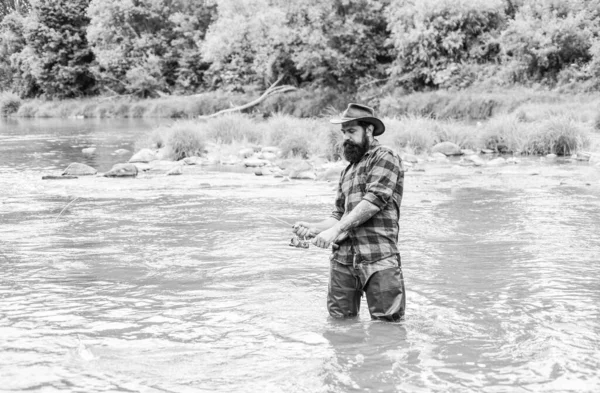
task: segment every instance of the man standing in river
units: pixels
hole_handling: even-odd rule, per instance
[[[333,124],[340,124],[344,138],[343,153],[349,164],[341,173],[334,209],[332,216],[318,223],[296,222],[293,231],[299,236],[314,237],[313,244],[323,248],[336,245],[330,258],[330,277],[328,291],[327,307],[331,316],[341,318],[358,316],[361,297],[365,292],[371,318],[398,322],[405,313],[405,293],[399,253],[397,245],[399,228],[399,217],[403,188],[404,173],[400,157],[391,149],[381,145],[374,137],[383,134],[385,127],[382,121],[375,117],[372,108],[357,104],[350,104],[340,117],[330,120]]]

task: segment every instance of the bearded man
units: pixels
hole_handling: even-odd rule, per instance
[[[331,123],[340,124],[344,139],[343,154],[349,164],[341,174],[335,202],[335,209],[330,217],[320,222],[312,223],[302,221],[295,224],[293,230],[297,236],[313,237],[312,243],[323,248],[333,247],[330,263],[330,277],[328,290],[327,305],[330,315],[338,318],[355,317],[359,314],[361,297],[365,293],[371,318],[398,322],[403,317],[405,310],[405,293],[400,256],[397,245],[399,229],[400,206],[403,193],[404,172],[401,159],[393,150],[380,144],[374,137],[383,134],[385,130],[383,122],[374,115],[374,110],[367,106],[351,103],[339,118],[331,119]]]

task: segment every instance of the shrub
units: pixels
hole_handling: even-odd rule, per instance
[[[531,129],[532,125],[520,122],[516,114],[499,116],[494,118],[482,125],[483,129],[479,134],[479,146],[502,153],[514,152],[519,153],[525,151],[529,142],[529,133],[527,130]]]
[[[36,117],[37,112],[39,108],[39,103],[35,101],[30,101],[32,102],[26,102],[21,105],[18,110],[17,115],[19,117],[28,118],[32,118]]]
[[[212,118],[207,120],[206,127],[206,137],[218,143],[230,144],[235,141],[239,142],[244,141],[254,143],[259,143],[262,139],[262,134],[257,124],[251,118],[246,115],[238,113],[234,113]]]
[[[165,147],[169,135],[170,129],[169,127],[161,127],[152,129],[149,133],[145,134],[135,141],[135,150],[140,150],[144,148],[155,149],[159,149]]]
[[[530,154],[546,154],[553,153],[559,155],[570,155],[581,149],[588,147],[590,143],[589,131],[579,122],[568,116],[555,116],[541,123],[537,129],[532,133],[526,152]]]
[[[477,145],[477,140],[476,129],[472,126],[463,123],[451,122],[439,122],[435,128],[435,132],[436,134],[434,143],[445,142],[451,142],[459,146],[464,149],[474,149]]]
[[[383,143],[399,150],[408,150],[418,154],[428,151],[434,144],[436,137],[436,129],[437,125],[435,120],[427,118],[414,116],[407,116],[399,118],[387,118],[383,120],[386,127],[386,132],[378,139]]]
[[[186,157],[197,156],[203,155],[206,147],[206,137],[202,129],[198,125],[197,123],[189,122],[177,122],[170,127],[166,143],[166,147],[170,158],[174,160],[180,160]]]
[[[17,95],[10,93],[2,93],[0,96],[0,116],[8,116],[12,114],[17,113],[22,103],[21,99]]]

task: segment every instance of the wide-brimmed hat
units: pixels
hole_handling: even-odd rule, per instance
[[[376,117],[375,117],[373,108],[363,105],[354,103],[350,103],[345,111],[337,118],[331,119],[330,122],[334,124],[340,124],[352,121],[362,121],[367,122],[373,125],[374,127],[373,135],[376,136],[380,135],[385,132],[385,127],[382,121]]]

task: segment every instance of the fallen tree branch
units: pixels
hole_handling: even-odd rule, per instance
[[[198,116],[199,119],[207,119],[219,116],[226,113],[237,112],[250,108],[259,104],[263,101],[268,97],[272,95],[283,93],[290,91],[296,90],[296,88],[292,86],[288,85],[278,86],[276,85],[283,79],[283,75],[274,83],[258,98],[246,104],[222,110],[210,115]]]

